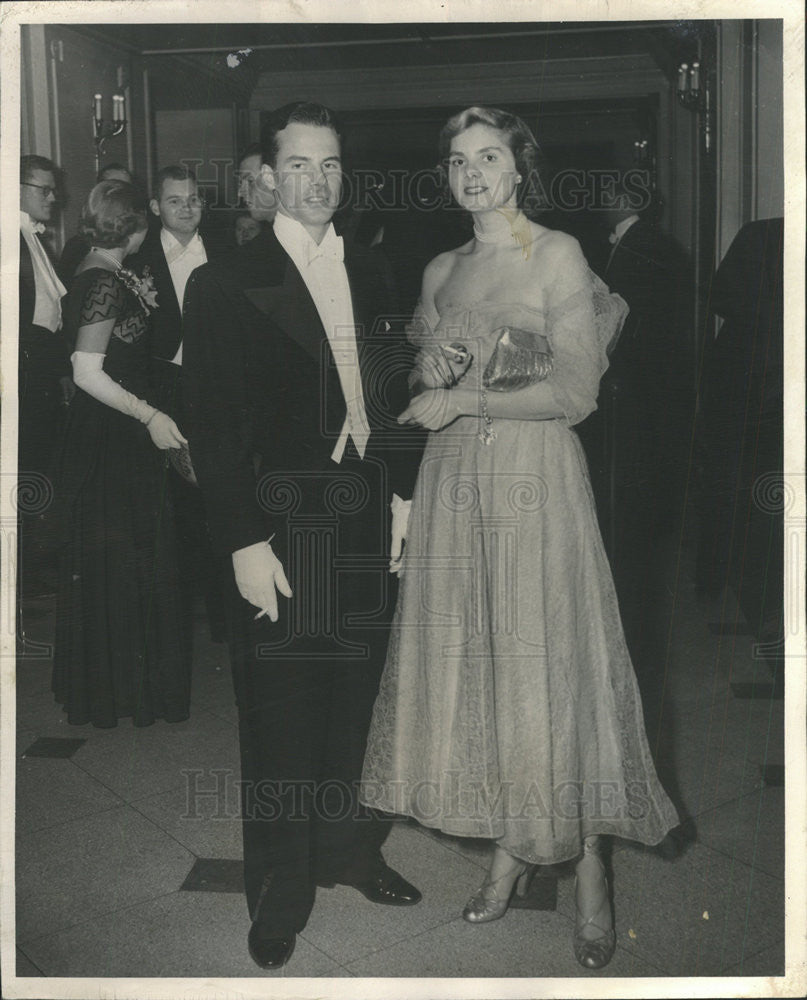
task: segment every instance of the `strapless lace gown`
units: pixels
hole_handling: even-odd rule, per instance
[[[679,821],[674,808],[658,781],[647,743],[639,693],[623,634],[611,572],[600,536],[584,454],[572,426],[594,408],[599,378],[607,366],[608,312],[625,306],[591,275],[592,285],[544,312],[520,304],[488,303],[444,311],[434,332],[415,326],[415,339],[465,343],[475,356],[466,380],[477,383],[504,324],[525,328],[546,335],[554,356],[554,371],[541,385],[547,405],[565,414],[561,419],[492,420],[497,439],[487,446],[479,439],[480,419],[465,417],[429,437],[413,498],[403,573],[387,660],[372,721],[363,775],[364,802],[384,811],[411,816],[423,824],[454,835],[492,838],[517,858],[547,864],[575,858],[586,835],[603,833],[655,844]]]

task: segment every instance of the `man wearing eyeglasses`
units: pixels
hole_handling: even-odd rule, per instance
[[[61,299],[66,290],[57,276],[41,237],[52,217],[57,199],[56,166],[48,159],[35,155],[25,155],[20,162],[19,356],[19,388],[18,466],[23,485],[28,477],[48,475],[59,423],[60,405],[69,402],[75,389],[72,382],[68,347],[61,334]],[[21,518],[20,584],[23,598],[45,594],[52,586],[46,579],[45,552],[37,547],[41,540],[34,517]],[[42,494],[42,483],[31,492]]]
[[[56,273],[41,237],[52,217],[57,199],[56,166],[48,159],[35,155],[21,156],[20,169],[19,363],[19,467],[22,472],[47,473],[58,421],[59,404],[68,402],[74,392],[67,346],[61,335],[62,315],[60,302],[66,291]]]

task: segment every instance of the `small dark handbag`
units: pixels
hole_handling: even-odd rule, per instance
[[[527,387],[547,378],[553,370],[553,354],[547,338],[537,332],[510,326],[505,326],[493,332],[499,335],[492,355],[483,373],[482,381],[485,388],[494,391],[513,391]]]
[[[185,444],[177,448],[172,448],[168,450],[168,458],[171,465],[174,469],[185,481],[194,486],[199,486],[196,477],[191,461],[189,450]]]

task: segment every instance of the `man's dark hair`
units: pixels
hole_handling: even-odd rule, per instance
[[[334,111],[320,104],[311,102],[293,102],[271,112],[262,130],[260,146],[262,162],[275,169],[277,162],[278,147],[277,134],[290,124],[295,123],[324,127],[332,129],[341,143],[342,135],[342,127]]]
[[[181,181],[189,180],[197,185],[197,178],[194,172],[189,168],[183,165],[172,164],[160,169],[156,175],[154,187],[154,197],[158,202],[162,194],[162,190],[165,182],[170,180]]]
[[[253,142],[243,149],[238,156],[238,164],[242,163],[248,157],[256,155],[262,156],[262,144],[259,142]]]
[[[20,156],[20,182],[26,182],[32,177],[35,170],[50,172],[57,176],[58,174],[58,168],[51,160],[41,156],[33,154]]]

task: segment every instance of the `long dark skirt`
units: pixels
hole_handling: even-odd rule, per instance
[[[55,699],[64,706],[70,724],[112,727],[119,718],[131,717],[135,726],[147,726],[159,718],[176,722],[188,718],[190,693],[190,660],[187,636],[183,628],[172,509],[166,485],[168,472],[163,453],[156,449],[143,425],[79,392],[71,407],[69,423],[57,467],[56,504],[62,532],[53,681]]]

